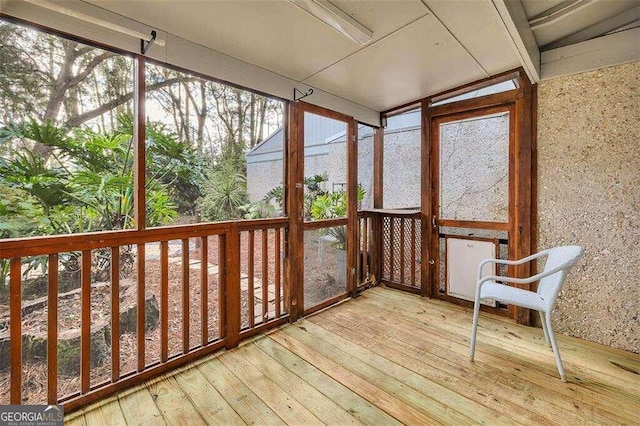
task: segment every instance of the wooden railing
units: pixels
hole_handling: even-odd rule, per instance
[[[9,371],[9,400],[2,403],[64,403],[68,412],[93,400],[140,382],[225,347],[235,347],[241,339],[288,321],[283,295],[287,292],[283,272],[283,231],[287,226],[287,219],[264,219],[251,221],[175,226],[143,230],[132,230],[7,240],[0,241],[0,259],[9,259],[9,317],[4,326],[10,340],[10,352],[0,367]],[[23,349],[32,343],[23,336],[23,317],[27,303],[23,304],[22,278],[25,272],[24,261],[40,257],[47,260],[45,305],[47,310],[46,337],[46,401],[31,401],[23,391],[23,376],[31,366],[23,364]],[[73,293],[79,297],[79,331],[79,389],[73,392],[60,392],[59,357],[59,313],[66,307],[59,300],[59,274],[70,268],[69,264],[78,264],[79,288]],[[92,305],[92,290],[96,289],[94,273],[100,261],[108,277],[108,295],[107,343],[110,347],[109,374],[98,374],[92,354],[99,313]],[[130,365],[130,371],[123,371],[121,358],[131,347],[123,348],[121,336],[123,284],[121,276],[123,269],[129,268],[135,280],[128,280],[130,289],[135,285],[135,338],[125,342],[134,346],[135,362]],[[150,332],[149,320],[158,315],[156,331]],[[157,296],[160,305],[155,309],[147,301]],[[170,247],[179,249],[180,255],[172,255]],[[159,349],[152,338],[159,333]],[[170,316],[175,316],[178,310],[180,319],[170,321]],[[175,323],[180,325],[180,333],[175,333]],[[195,310],[192,299],[199,299]],[[153,355],[147,345],[157,349]]]
[[[360,239],[361,260],[359,269],[362,273],[361,285],[365,285],[370,282],[378,282],[388,286],[416,293],[420,293],[421,283],[420,271],[421,233],[421,225],[420,212],[413,210],[376,210],[359,211],[361,232]]]

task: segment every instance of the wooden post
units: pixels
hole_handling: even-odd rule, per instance
[[[209,339],[208,318],[209,320],[208,281],[209,270],[208,253],[208,235],[195,240],[199,242],[201,266],[201,341],[201,345],[204,346],[208,345]]]
[[[10,339],[11,343],[10,358],[10,404],[17,405],[22,403],[21,395],[22,390],[22,345],[21,322],[22,315],[21,304],[21,277],[22,273],[21,268],[21,258],[12,258],[10,261]]]
[[[376,209],[383,209],[383,186],[384,152],[384,128],[380,127],[375,129],[373,143],[373,207]],[[372,237],[371,244],[371,271],[374,278],[374,283],[377,284],[381,281],[382,265],[381,257],[382,255],[382,245],[381,241],[382,235],[382,225],[381,218],[378,214],[374,214],[371,218],[371,233]]]
[[[421,208],[420,225],[421,238],[420,257],[421,261],[420,266],[420,295],[427,297],[434,297],[438,294],[434,292],[435,276],[434,269],[430,263],[432,260],[435,266],[436,259],[433,254],[432,246],[436,244],[433,240],[433,231],[431,225],[431,219],[434,214],[432,207],[432,197],[433,185],[431,177],[431,154],[432,150],[431,141],[431,118],[429,108],[429,100],[424,100],[421,104]]]
[[[230,224],[226,231],[225,242],[225,271],[225,316],[226,314],[225,348],[230,349],[238,346],[240,327],[241,305],[240,301],[241,297],[240,284],[240,234],[236,224]]]
[[[348,187],[347,212],[348,222],[347,227],[348,231],[347,240],[347,291],[351,297],[355,297],[357,288],[357,279],[356,268],[360,251],[358,243],[359,237],[359,223],[357,211],[358,173],[357,175],[358,161],[358,123],[353,119],[348,122],[347,129],[347,183]]]
[[[168,241],[160,241],[161,282],[160,303],[160,330],[161,352],[161,362],[167,362],[168,358],[168,299],[169,295],[168,288],[169,283],[168,272],[169,268],[168,267]]]
[[[137,247],[137,342],[138,354],[137,371],[142,372],[145,368],[145,344],[146,340],[145,319],[145,252],[146,244],[138,244]]]
[[[133,126],[134,154],[134,205],[135,225],[137,229],[146,229],[146,205],[145,182],[146,166],[145,168],[146,154],[146,138],[145,97],[146,93],[145,86],[145,58],[139,55],[134,62],[134,122]]]
[[[303,160],[303,149],[302,145],[304,136],[304,114],[299,103],[288,103],[287,143],[288,155],[287,159],[288,171],[286,178],[286,204],[289,217],[289,228],[287,238],[287,252],[285,269],[286,273],[285,298],[285,307],[293,323],[302,314],[304,303],[303,296],[303,255],[302,251],[303,239],[303,178],[302,174]]]
[[[47,368],[48,404],[53,405],[57,404],[57,350],[58,326],[58,254],[52,254],[48,256],[48,288],[47,292],[48,296],[47,309],[48,322],[47,327]]]
[[[510,234],[510,258],[518,259],[531,255],[532,241],[531,237],[532,229],[531,222],[532,202],[532,87],[525,74],[520,72],[520,88],[515,105],[515,135],[513,155],[515,168],[514,173],[514,207],[512,211]],[[531,321],[530,310],[516,306],[510,304],[510,313],[517,323],[529,325]],[[516,277],[529,277],[531,271],[530,264],[523,264],[512,269]],[[531,289],[531,284],[516,285],[516,287],[528,290]]]
[[[91,332],[91,250],[83,250],[81,257],[81,343],[80,354],[81,368],[80,372],[81,394],[85,394],[89,392],[90,388],[90,350],[91,344],[90,340]]]
[[[531,254],[536,253],[538,250],[538,191],[537,181],[538,171],[537,132],[537,121],[538,99],[537,94],[538,84],[532,86],[531,133],[531,248],[530,250]],[[537,261],[534,260],[531,264],[531,272],[537,273]],[[531,290],[537,291],[537,284]],[[532,323],[535,317],[531,319]]]
[[[185,239],[182,239],[181,246],[182,262],[182,353],[186,355],[189,351],[190,345],[190,295],[189,286],[190,271],[189,260],[189,238]]]
[[[111,275],[111,356],[112,378],[112,383],[118,382],[120,375],[120,315],[120,258],[120,246],[111,247],[111,263],[110,267]]]

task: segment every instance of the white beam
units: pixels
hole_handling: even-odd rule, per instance
[[[530,28],[535,31],[535,30],[557,22],[577,12],[597,0],[565,0],[565,1],[533,18],[529,22]]]
[[[640,60],[640,27],[623,31],[578,43],[542,52],[542,78],[546,79],[588,71],[596,69]]]
[[[619,14],[604,21],[595,24],[589,27],[542,47],[544,51],[570,45],[571,44],[579,43],[608,33],[617,29],[619,29],[640,19],[640,6],[636,7]]]
[[[533,33],[529,25],[528,20],[520,0],[491,0],[500,19],[503,24],[503,28],[508,35],[524,69],[532,82],[536,83],[540,81],[540,52]]]
[[[122,16],[79,0],[48,1],[54,5],[61,5],[78,13],[76,17],[57,11],[53,8],[44,8],[28,2],[15,0],[0,0],[0,11],[4,14],[89,40],[136,54],[140,54],[140,39],[131,34],[150,34],[151,30],[156,30],[158,39],[165,41],[165,46],[152,45],[145,56],[171,65],[181,67],[220,80],[284,99],[293,100],[294,87],[304,92],[312,87],[297,81],[198,44]],[[370,125],[379,126],[379,112],[314,87],[313,95],[305,98],[306,102],[334,110],[353,117],[357,120]],[[110,29],[108,25],[98,25],[77,17],[86,15],[114,25]],[[131,29],[131,33],[119,31],[120,27]]]

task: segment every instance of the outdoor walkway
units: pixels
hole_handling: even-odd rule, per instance
[[[476,363],[468,361],[468,343],[472,313],[460,307],[384,288],[372,288],[359,297],[249,341],[237,349],[209,357],[174,373],[151,381],[133,390],[95,404],[69,416],[67,424],[190,424],[337,424],[360,423],[380,425],[403,423],[418,425],[438,423],[459,425],[472,423],[499,424],[637,424],[640,404],[640,355],[626,352],[560,335],[558,339],[569,383],[562,383],[558,377],[552,351],[545,346],[541,329],[516,325],[506,319],[486,314],[481,315]]]

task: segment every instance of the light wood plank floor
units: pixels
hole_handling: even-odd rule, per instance
[[[640,355],[621,351],[566,336],[557,336],[569,383],[562,383],[558,377],[552,351],[545,345],[541,329],[519,326],[504,318],[486,314],[481,315],[476,360],[473,364],[467,359],[472,313],[464,308],[384,288],[375,288],[366,291],[359,297],[247,342],[235,350],[220,353],[122,394],[97,403],[69,416],[68,424],[106,425],[127,424],[340,424],[473,424],[640,424]]]

